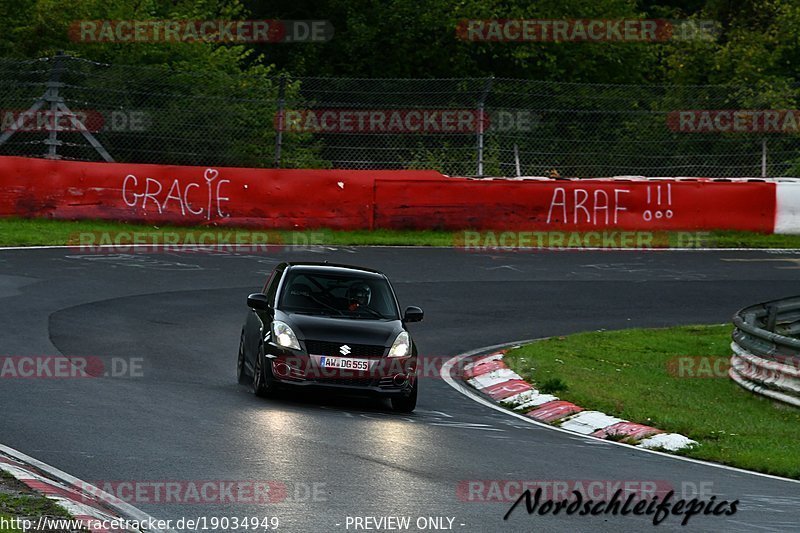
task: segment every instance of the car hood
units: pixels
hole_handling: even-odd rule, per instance
[[[312,340],[359,344],[389,346],[393,343],[398,334],[403,330],[402,321],[395,320],[348,319],[280,312],[274,318],[287,322],[300,340]]]

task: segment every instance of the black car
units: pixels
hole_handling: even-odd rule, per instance
[[[393,289],[387,277],[382,272],[353,266],[322,263],[280,263],[270,275],[261,293],[249,294],[247,303],[251,310],[242,329],[237,366],[239,383],[250,382],[255,395],[269,396],[279,389],[323,387],[390,398],[393,410],[410,413],[415,408],[418,394],[417,349],[405,324],[422,320],[424,311],[417,307],[407,307],[402,315]]]

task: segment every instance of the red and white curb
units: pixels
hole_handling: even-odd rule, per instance
[[[511,409],[537,421],[554,425],[566,430],[588,436],[625,442],[642,448],[663,450],[673,452],[698,444],[686,436],[674,433],[666,433],[656,428],[624,420],[596,411],[587,410],[570,402],[564,401],[550,394],[541,393],[512,370],[506,366],[502,360],[507,350],[502,350],[491,354],[482,356],[464,366],[461,377],[468,384],[490,398],[495,403]]]
[[[120,500],[96,487],[9,447],[0,444],[0,469],[11,475],[34,491],[43,495],[67,511],[75,520],[79,520],[86,525],[85,529],[92,532],[126,531],[136,533],[167,531],[156,529],[115,529],[91,527],[103,523],[108,524],[129,522],[144,523],[158,521],[138,509]]]

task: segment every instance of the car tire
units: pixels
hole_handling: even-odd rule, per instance
[[[247,377],[245,369],[244,337],[244,330],[242,330],[239,346],[237,358],[237,380],[239,384],[243,384],[247,382]]]
[[[256,396],[265,398],[274,396],[275,392],[275,385],[271,375],[271,365],[265,365],[265,358],[263,345],[260,345],[254,366],[252,385],[252,391]]]
[[[410,393],[406,395],[390,398],[392,410],[396,412],[407,413],[413,412],[416,406],[418,393],[418,383],[415,381]]]

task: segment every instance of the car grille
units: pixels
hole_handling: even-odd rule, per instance
[[[394,384],[391,376],[386,376],[388,377],[384,377],[380,378],[379,382],[379,386],[382,388],[397,388]]]
[[[339,357],[358,358],[378,358],[383,356],[386,348],[380,345],[374,345],[354,344],[348,343],[307,340],[305,342],[307,350],[309,354]],[[344,355],[338,350],[345,344],[350,347],[350,353]]]

